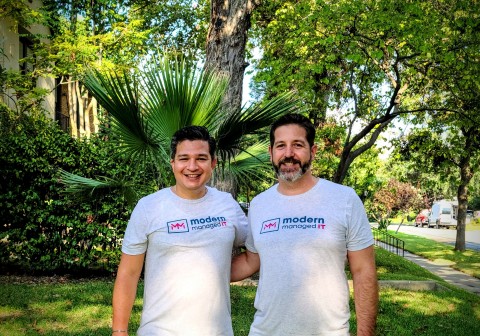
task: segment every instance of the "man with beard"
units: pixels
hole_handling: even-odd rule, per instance
[[[260,270],[259,283],[255,301],[256,312],[249,336],[312,335],[349,335],[349,290],[345,269],[346,260],[352,273],[358,336],[374,335],[378,301],[378,288],[374,256],[372,232],[363,205],[353,189],[314,177],[311,171],[311,163],[317,150],[314,140],[315,128],[307,118],[298,114],[290,114],[282,117],[273,124],[270,131],[270,144],[269,151],[272,163],[278,178],[279,183],[252,199],[249,210],[250,231],[246,244],[247,251],[235,258],[232,264],[231,281],[239,281]]]

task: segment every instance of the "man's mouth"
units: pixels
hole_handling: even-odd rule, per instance
[[[293,159],[285,159],[279,162],[280,167],[281,165],[285,165],[287,167],[291,167],[296,164],[301,165],[301,162],[297,160]]]

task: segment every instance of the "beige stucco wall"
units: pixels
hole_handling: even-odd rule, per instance
[[[7,18],[0,19],[0,47],[3,51],[4,55],[0,55],[0,64],[8,70],[19,70],[20,41],[19,40],[18,28],[13,21]],[[39,78],[37,81],[37,86],[48,89],[50,93],[45,99],[42,105],[52,119],[55,117],[55,80],[52,78]],[[34,34],[50,35],[50,31],[47,27],[36,24],[31,25],[33,26],[23,28]],[[13,101],[3,96],[2,100],[10,107],[15,109],[15,105]],[[34,1],[30,4],[32,8],[37,9],[41,6],[41,0],[32,0]],[[42,39],[42,42],[48,42],[48,39]]]

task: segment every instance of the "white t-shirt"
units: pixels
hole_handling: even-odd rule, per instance
[[[208,191],[203,198],[195,200],[182,199],[166,188],[141,199],[133,211],[124,236],[122,252],[131,255],[146,253],[145,266],[145,283],[143,308],[140,327],[136,335],[147,336],[180,335],[178,336],[233,335],[230,312],[230,273],[232,248],[244,243],[247,231],[247,220],[239,205],[230,194],[208,187]]]
[[[279,193],[275,185],[252,200],[249,210],[249,220],[251,231],[246,243],[247,249],[259,254],[261,266],[259,282],[255,302],[256,312],[249,336],[312,335],[349,335],[349,291],[345,268],[347,250],[353,251],[363,249],[373,244],[372,232],[361,200],[351,188],[320,179],[312,189],[300,195],[286,196]]]

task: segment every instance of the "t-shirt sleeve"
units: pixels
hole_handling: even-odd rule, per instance
[[[147,248],[147,227],[148,223],[145,215],[146,213],[143,206],[143,203],[140,201],[135,207],[132,213],[126,229],[122,246],[122,252],[126,254],[133,255],[137,255],[145,253]]]
[[[347,249],[350,251],[357,251],[373,245],[373,236],[371,228],[363,203],[353,189],[351,189],[348,202],[350,206],[347,212],[347,224],[348,222],[347,231]]]
[[[258,253],[255,247],[253,238],[252,229],[252,225],[251,221],[252,219],[250,215],[251,212],[249,212],[248,221],[248,230],[247,237],[246,241],[245,246],[249,251],[254,253]]]
[[[235,214],[236,218],[235,233],[235,237],[234,246],[236,247],[240,247],[245,245],[246,237],[247,239],[248,223],[247,218],[245,214],[238,203],[234,200],[235,206]]]

